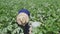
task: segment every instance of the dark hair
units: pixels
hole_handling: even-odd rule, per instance
[[[20,25],[17,23],[19,27],[21,27],[23,30],[24,34],[29,34],[29,30],[30,26],[28,23],[24,26]]]
[[[21,9],[23,10],[19,10],[18,14],[24,12],[22,13],[26,13],[29,17],[30,16],[30,12],[26,9]]]
[[[29,29],[30,27],[28,23],[27,23],[24,28],[24,34],[29,34]]]

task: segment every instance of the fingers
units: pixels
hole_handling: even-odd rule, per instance
[[[29,34],[32,34],[32,25],[30,25],[29,32]]]

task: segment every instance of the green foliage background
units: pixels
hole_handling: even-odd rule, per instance
[[[58,34],[59,32],[57,31],[60,31],[60,0],[0,0],[0,34],[23,34],[23,32],[22,28],[19,27],[16,23],[16,17],[18,13],[19,10],[23,8],[25,8],[29,10],[31,14],[30,17],[30,21],[38,21],[42,23],[40,27],[36,28],[33,32],[33,34]]]

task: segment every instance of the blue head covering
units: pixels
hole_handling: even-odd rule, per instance
[[[29,16],[30,16],[30,12],[26,9],[23,9],[18,12],[20,14],[21,13],[25,13]]]

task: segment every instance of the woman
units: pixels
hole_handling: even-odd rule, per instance
[[[25,9],[23,9],[19,11],[17,17],[17,21],[18,25],[21,25],[22,26],[24,30],[24,34],[31,34],[31,29],[32,29],[31,25],[29,25],[28,21],[29,23],[30,12],[27,10]]]

